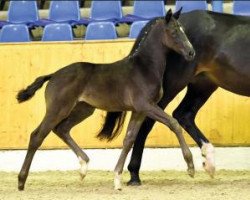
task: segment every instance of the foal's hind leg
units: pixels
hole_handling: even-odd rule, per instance
[[[80,174],[82,178],[83,179],[86,175],[87,169],[87,165],[89,161],[88,157],[76,143],[70,135],[70,131],[73,127],[81,122],[85,119],[92,115],[95,109],[95,108],[84,102],[78,102],[67,118],[61,121],[53,130],[54,133],[58,136],[71,148],[78,158],[81,166],[80,170]]]
[[[147,116],[155,120],[164,124],[170,128],[176,135],[181,147],[184,158],[188,166],[188,174],[192,177],[193,177],[195,172],[194,167],[192,156],[191,152],[188,147],[183,136],[181,127],[180,126],[176,119],[175,119],[167,114],[160,108],[156,105],[148,105],[145,112]]]
[[[23,190],[29,171],[34,155],[37,150],[41,145],[43,141],[47,136],[52,129],[58,122],[60,120],[56,120],[48,116],[46,116],[39,127],[34,131],[32,133],[30,137],[30,140],[26,156],[21,170],[18,176],[18,188],[19,190]]]
[[[37,129],[31,134],[30,139],[30,140],[27,152],[22,168],[18,176],[18,188],[19,190],[23,190],[29,171],[31,163],[35,153],[42,143],[46,137],[50,132],[62,119],[66,118],[71,111],[73,106],[74,106],[74,102],[73,102],[66,104],[60,104],[60,102],[55,100],[55,104],[49,106],[47,110],[46,114],[43,120]]]
[[[40,125],[39,127],[35,129],[32,133],[30,137],[30,141],[27,153],[21,170],[18,176],[18,188],[19,190],[23,190],[28,174],[33,157],[38,147],[42,142],[43,139],[40,139],[40,136],[38,139],[37,134],[38,136],[40,129]],[[48,133],[47,133],[43,135],[43,138],[45,138],[46,137]]]
[[[139,130],[142,123],[145,118],[145,116],[141,113],[137,113],[133,112],[128,126],[126,135],[123,142],[123,148],[116,166],[115,169],[114,187],[115,187],[116,190],[121,190],[121,176],[125,162],[127,155],[129,152],[132,146],[133,145]]]

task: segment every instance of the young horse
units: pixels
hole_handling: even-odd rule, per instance
[[[250,17],[237,16],[233,15],[210,12],[211,11],[195,11],[182,14],[179,19],[185,30],[185,32],[192,44],[196,52],[195,59],[191,62],[187,62],[178,54],[170,50],[167,55],[167,64],[163,80],[163,87],[164,93],[162,99],[158,104],[160,108],[165,108],[182,89],[187,86],[187,92],[183,100],[173,113],[173,115],[181,125],[190,135],[201,149],[203,157],[205,157],[204,168],[212,177],[215,171],[214,156],[214,150],[213,146],[200,130],[195,123],[195,118],[197,113],[217,88],[220,87],[234,93],[246,96],[250,96],[250,36]],[[134,145],[131,160],[128,167],[131,175],[131,179],[128,184],[135,185],[140,184],[139,172],[143,150],[146,138],[154,124],[154,120],[146,118],[141,127]],[[114,114],[108,113],[108,118],[113,119],[115,115],[119,117],[119,113]],[[134,47],[135,48],[141,40],[138,39]]]
[[[191,153],[183,137],[181,129],[177,121],[168,115],[156,105],[161,97],[162,80],[165,68],[166,60],[166,53],[171,49],[183,55],[187,61],[194,58],[194,50],[177,20],[179,16],[180,12],[173,14],[170,9],[165,18],[156,19],[149,22],[151,27],[145,36],[141,41],[133,55],[111,64],[75,63],[65,67],[52,74],[39,77],[29,86],[24,90],[20,91],[17,96],[18,101],[22,102],[31,98],[40,87],[47,81],[49,81],[45,91],[46,109],[46,113],[40,125],[31,134],[30,141],[26,157],[23,165],[18,177],[18,186],[19,190],[23,190],[34,154],[50,131],[52,130],[73,150],[78,157],[81,164],[81,172],[83,177],[86,175],[87,165],[89,158],[74,141],[69,134],[71,128],[92,114],[93,108],[98,108],[112,112],[121,111],[132,111],[131,117],[123,144],[123,148],[115,169],[115,177],[114,181],[115,189],[121,189],[121,177],[126,157],[134,142],[141,124],[146,116],[162,123],[169,127],[176,135],[180,144],[184,158],[188,166],[188,172],[190,176],[194,176],[194,167]]]

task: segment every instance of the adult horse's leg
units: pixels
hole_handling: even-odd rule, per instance
[[[191,151],[189,149],[188,145],[187,145],[182,133],[182,129],[177,120],[172,117],[164,112],[161,108],[156,105],[148,105],[146,109],[146,115],[151,118],[166,125],[168,127],[174,132],[179,142],[180,146],[182,150],[183,155],[188,167],[188,174],[192,177],[193,177],[195,172],[194,167],[192,155]]]
[[[83,179],[86,175],[87,169],[87,165],[89,161],[88,157],[76,143],[70,135],[70,131],[73,127],[81,122],[85,119],[92,115],[95,109],[95,108],[84,102],[78,102],[67,118],[60,122],[53,130],[54,133],[58,136],[71,148],[78,158],[81,166],[80,170],[80,174],[82,178]]]
[[[139,172],[141,164],[142,157],[146,139],[152,128],[155,123],[155,121],[147,117],[144,121],[141,127],[137,136],[134,144],[132,153],[129,165],[128,164],[128,169],[130,173],[130,179],[127,184],[128,185],[136,186],[137,185],[141,185],[141,181],[139,176]]]
[[[114,171],[115,171],[114,185],[116,190],[121,190],[121,176],[125,162],[127,155],[129,152],[136,138],[138,132],[143,121],[145,117],[144,115],[140,113],[132,112],[131,118],[128,126],[126,135],[123,141],[123,148],[116,166]]]
[[[209,174],[213,178],[215,170],[214,155],[214,150],[213,146],[209,141],[202,133],[196,125],[195,120],[196,115],[200,108],[201,108],[211,95],[217,88],[215,84],[204,75],[198,75],[195,79],[195,81],[189,84],[187,92],[184,98],[180,104],[173,113],[173,115],[178,121],[181,125],[195,141],[202,150],[202,154],[206,159],[203,165],[205,169]]]

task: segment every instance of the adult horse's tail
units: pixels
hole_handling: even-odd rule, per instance
[[[125,121],[126,113],[127,112],[107,112],[104,123],[102,128],[97,136],[97,138],[101,139],[106,139],[109,141],[113,140],[116,137],[120,134]]]
[[[33,97],[36,91],[42,87],[45,82],[49,80],[52,76],[52,74],[48,75],[47,75],[39,77],[30,85],[25,89],[19,91],[16,98],[17,98],[18,102],[21,103],[28,100]]]

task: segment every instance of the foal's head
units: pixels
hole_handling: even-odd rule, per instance
[[[186,35],[182,26],[178,21],[181,11],[181,9],[174,14],[172,14],[171,8],[167,13],[165,17],[165,25],[163,39],[163,44],[167,47],[171,49],[184,56],[186,60],[190,61],[194,59],[195,54],[195,50],[194,50],[192,45],[189,41]]]

